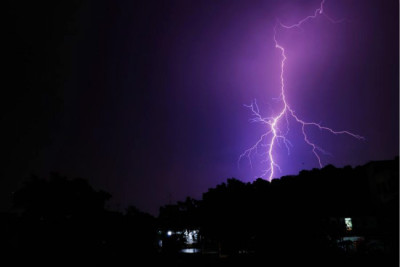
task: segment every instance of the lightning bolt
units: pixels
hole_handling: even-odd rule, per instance
[[[262,163],[267,163],[268,167],[260,176],[264,177],[268,175],[267,179],[271,181],[274,177],[276,169],[281,170],[274,157],[274,150],[277,143],[281,141],[284,143],[289,153],[292,145],[290,141],[285,137],[289,130],[289,117],[292,117],[301,127],[302,133],[305,143],[311,147],[312,152],[315,156],[321,169],[323,166],[320,155],[328,153],[311,141],[306,132],[306,128],[314,127],[320,130],[328,132],[335,135],[346,135],[361,140],[365,138],[346,130],[338,131],[315,122],[309,122],[300,118],[290,106],[286,99],[285,90],[285,65],[287,58],[284,47],[278,41],[276,37],[278,28],[284,29],[301,28],[302,24],[319,16],[323,16],[333,23],[339,23],[345,20],[335,20],[324,13],[324,6],[325,0],[322,0],[320,7],[316,9],[314,13],[291,25],[286,25],[278,21],[274,28],[274,34],[273,38],[275,43],[275,48],[279,49],[281,54],[280,75],[280,96],[279,98],[282,102],[283,106],[280,112],[274,117],[262,117],[256,100],[249,105],[244,105],[251,110],[252,116],[251,122],[261,123],[266,126],[267,130],[258,140],[254,145],[246,150],[240,155],[238,164],[245,157],[247,157],[252,168],[252,155],[257,154],[267,157]],[[279,126],[283,122],[287,125],[284,132]],[[259,154],[260,146],[264,152]]]

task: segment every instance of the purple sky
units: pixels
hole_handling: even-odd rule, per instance
[[[116,1],[112,4],[89,2],[81,7],[77,16],[78,31],[70,40],[69,58],[71,67],[64,85],[63,98],[64,106],[59,118],[60,126],[50,134],[48,143],[32,157],[26,173],[34,172],[45,175],[53,170],[72,177],[80,176],[88,179],[97,188],[112,192],[114,207],[132,204],[145,211],[157,214],[159,206],[191,196],[197,198],[209,188],[233,176],[247,182],[260,175],[262,166],[256,162],[252,170],[245,159],[238,168],[237,161],[242,152],[254,144],[265,129],[262,125],[250,123],[251,112],[243,106],[257,99],[261,113],[265,116],[276,115],[282,102],[276,100],[280,92],[280,51],[274,47],[273,30],[277,17],[282,23],[291,24],[314,12],[319,7],[320,1],[220,1],[175,1],[134,4],[129,1]],[[299,30],[280,31],[278,37],[288,56],[285,72],[287,99],[297,115],[306,120],[318,122],[338,130],[346,129],[365,137],[367,141],[361,141],[345,136],[335,136],[316,130],[309,130],[310,137],[315,143],[331,153],[321,157],[323,163],[338,166],[364,164],[372,160],[391,159],[398,154],[399,140],[399,106],[398,1],[327,0],[324,9],[330,17],[347,19],[344,23],[332,24],[322,16],[307,23]],[[300,128],[292,122],[288,137],[293,145],[289,156],[284,146],[276,150],[276,159],[283,171],[276,176],[296,174],[301,170],[318,167],[318,162],[302,139]]]

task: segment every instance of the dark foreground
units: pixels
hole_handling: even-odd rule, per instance
[[[399,158],[390,161],[372,162],[364,166],[339,168],[328,166],[320,170],[303,171],[297,176],[283,177],[270,182],[260,179],[250,183],[244,183],[236,179],[229,179],[224,183],[208,190],[199,201],[189,198],[182,202],[162,207],[157,218],[130,206],[124,213],[108,210],[104,204],[111,197],[109,193],[94,190],[84,179],[70,180],[54,173],[49,179],[32,178],[14,194],[14,208],[9,212],[0,214],[0,266],[228,266],[330,266],[334,267],[359,266],[399,266]],[[182,252],[197,252],[192,254]]]
[[[2,258],[7,260],[7,264],[2,266],[117,266],[115,267],[124,266],[302,266],[353,267],[358,266],[395,267],[399,266],[398,255],[310,255],[304,256],[288,254],[278,256],[267,254],[263,256],[249,255],[241,255],[221,257],[214,255],[150,255],[146,256],[133,254],[129,256],[118,258],[108,257],[104,255],[90,259],[84,256],[80,258],[75,258],[76,255],[62,255],[64,256],[47,255],[45,253],[36,255],[13,255],[13,258],[8,257]]]

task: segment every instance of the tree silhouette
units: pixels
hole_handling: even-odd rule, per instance
[[[102,191],[96,191],[90,186],[86,180],[79,178],[70,180],[56,173],[52,173],[49,179],[41,179],[34,176],[24,184],[22,188],[14,193],[14,207],[23,210],[24,215],[39,216],[43,218],[50,219],[49,217],[59,217],[70,218],[74,216],[84,216],[96,212],[100,212],[104,210],[105,202],[112,197],[109,193]]]

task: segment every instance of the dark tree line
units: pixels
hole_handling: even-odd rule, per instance
[[[44,179],[33,177],[25,183],[23,187],[14,194],[14,209],[16,213],[10,214],[2,214],[2,235],[2,252],[6,252],[7,258],[17,266],[34,263],[42,264],[46,266],[79,266],[83,265],[92,266],[107,266],[124,262],[152,256],[155,252],[156,221],[154,217],[140,211],[133,206],[128,207],[125,213],[110,211],[105,208],[106,201],[112,196],[107,192],[94,190],[85,179],[70,179],[53,173],[49,179]]]
[[[260,179],[247,183],[231,178],[204,193],[201,200],[189,198],[176,204],[161,207],[158,219],[131,206],[123,213],[109,210],[104,207],[111,196],[108,192],[94,190],[85,179],[69,179],[54,173],[47,179],[32,177],[13,195],[14,203],[13,213],[0,213],[0,246],[4,257],[16,266],[34,263],[49,266],[87,265],[92,266],[120,266],[127,262],[137,263],[144,259],[149,264],[159,264],[167,261],[187,263],[178,257],[179,244],[164,243],[164,247],[160,248],[158,241],[160,231],[190,229],[199,229],[201,238],[198,248],[217,251],[219,255],[228,255],[227,265],[241,260],[248,264],[254,260],[265,262],[278,262],[282,265],[302,262],[312,265],[336,266],[341,265],[365,265],[394,266],[398,265],[399,167],[397,158],[391,161],[373,162],[357,168],[328,166],[320,170],[302,171],[296,176],[287,176],[270,182]],[[350,254],[340,248],[337,242],[348,236],[363,236],[365,240],[356,253]],[[383,251],[370,251],[366,245],[375,239],[384,244]],[[353,229],[348,232],[342,219],[348,217],[353,219]],[[207,264],[208,257],[204,254],[189,263]],[[237,258],[245,252],[245,257]]]
[[[385,258],[390,257],[393,264],[398,258],[399,174],[398,156],[395,160],[369,163],[365,166],[337,168],[331,165],[309,171],[302,171],[296,176],[288,176],[269,181],[258,179],[252,183],[245,183],[233,178],[205,192],[200,200],[188,199],[175,205],[169,205],[161,208],[159,219],[165,229],[184,225],[200,229],[205,240],[213,242],[215,247],[228,255],[236,255],[242,251],[253,251],[257,256],[276,261],[288,261],[304,259],[308,261],[326,258],[332,259],[331,265],[341,264],[333,260],[346,252],[337,244],[346,236],[361,236],[366,239],[358,248],[357,253],[364,256],[376,253],[361,246],[378,240],[384,244]],[[348,232],[343,219],[348,217],[352,219],[354,228]],[[372,264],[370,257],[368,262]]]

